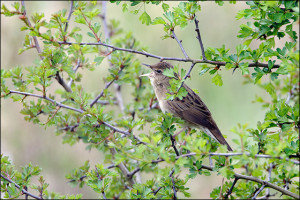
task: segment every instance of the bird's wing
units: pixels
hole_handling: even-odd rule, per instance
[[[188,94],[181,100],[177,98],[171,101],[167,101],[168,110],[169,110],[176,115],[193,124],[198,125],[199,125],[208,129],[211,133],[217,140],[219,143],[224,144],[228,146],[228,149],[231,149],[225,139],[222,135],[220,131],[212,117],[210,112],[207,107],[196,93],[190,89],[187,85],[184,84],[183,87],[187,90]]]

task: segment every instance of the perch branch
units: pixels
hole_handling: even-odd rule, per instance
[[[170,60],[184,62],[200,63],[204,63],[213,65],[224,66],[226,65],[226,62],[216,61],[199,59],[195,59],[187,58],[189,59],[184,58],[170,57],[164,57],[148,53],[144,51],[139,51],[131,49],[122,48],[116,47],[112,45],[107,44],[100,42],[80,42],[82,43],[71,42],[59,41],[56,43],[63,45],[70,45],[74,44],[85,45],[98,45],[108,47],[113,49],[113,51],[117,51],[115,50],[122,51],[137,54],[143,55],[147,57],[150,57],[158,59],[161,61],[166,60]],[[256,62],[248,64],[248,67],[268,67],[268,64],[267,64]],[[281,65],[274,64],[273,68],[279,68],[280,66]]]

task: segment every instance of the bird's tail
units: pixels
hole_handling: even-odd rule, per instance
[[[232,151],[232,149],[225,139],[222,134],[218,128],[213,129],[209,129],[205,128],[204,132],[214,139],[218,142],[223,145],[226,145],[228,150],[231,151]]]

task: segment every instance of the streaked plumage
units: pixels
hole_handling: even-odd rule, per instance
[[[185,120],[191,125],[198,127],[211,137],[220,143],[227,146],[228,150],[233,151],[229,145],[226,141],[216,124],[211,115],[210,111],[197,94],[192,90],[185,84],[182,86],[187,90],[188,94],[181,100],[177,98],[173,100],[166,100],[166,94],[168,91],[170,77],[163,75],[163,71],[168,68],[173,68],[173,66],[166,62],[160,62],[154,65],[148,67],[152,69],[151,73],[144,75],[149,77],[159,103],[160,107],[163,112],[168,112],[173,114]]]

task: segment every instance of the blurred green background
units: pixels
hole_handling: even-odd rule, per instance
[[[84,198],[95,198],[100,197],[87,187],[80,189],[66,184],[65,174],[70,173],[73,168],[81,166],[88,159],[92,167],[96,163],[103,163],[103,154],[95,150],[87,151],[84,144],[80,142],[72,147],[62,143],[61,136],[55,136],[53,127],[46,129],[25,121],[20,113],[22,107],[20,103],[14,102],[10,99],[1,99],[1,153],[9,157],[18,168],[30,162],[43,168],[42,174],[50,185],[48,190],[68,194],[84,193]],[[229,130],[238,124],[249,123],[249,127],[255,127],[256,123],[264,118],[264,111],[258,103],[252,103],[256,94],[267,96],[262,90],[253,85],[243,85],[243,78],[239,70],[232,74],[232,70],[228,71],[222,68],[221,73],[224,85],[220,88],[211,82],[212,77],[208,73],[199,77],[200,68],[197,64],[192,73],[192,80],[188,80],[187,84],[199,91],[199,95],[213,113],[214,118],[222,132],[228,136],[229,143],[234,147],[232,140],[235,136]],[[221,47],[224,43],[226,48],[230,48],[230,53],[235,52],[235,46],[243,42],[237,36],[239,29],[239,25],[245,21],[234,19],[238,10],[248,7],[243,1],[232,4],[225,2],[224,6],[219,6],[213,2],[201,2],[202,11],[197,16],[204,47]],[[184,57],[176,41],[171,39],[160,40],[164,34],[162,25],[147,26],[138,21],[138,16],[128,13],[123,13],[120,6],[108,3],[107,8],[107,18],[120,20],[120,26],[126,31],[132,31],[135,37],[145,46],[149,46],[149,52],[157,55],[175,57]],[[18,51],[22,46],[25,32],[20,32],[20,27],[24,24],[17,16],[11,17],[1,16],[1,69],[9,69],[15,66],[32,66],[35,59],[39,59],[35,49],[29,50],[18,56]],[[209,194],[214,187],[221,185],[222,179],[215,174],[211,176],[198,176],[187,183],[193,198],[209,198]],[[48,22],[52,13],[64,8],[69,9],[69,1],[49,1],[45,2],[33,1],[25,1],[29,17],[33,12],[44,13]],[[199,58],[201,51],[196,36],[194,23],[190,23],[185,30],[175,29],[178,38],[183,41],[183,45],[191,58]],[[84,75],[82,85],[90,92],[96,95],[103,86],[103,74],[108,70],[105,62],[93,72],[83,71]],[[161,6],[146,5],[146,9],[152,19],[162,14]],[[159,60],[138,56],[143,63],[154,64]],[[125,96],[130,92],[123,92],[125,103],[130,101],[131,97]],[[190,63],[180,63],[180,67],[189,68]],[[0,1],[10,8],[11,2]],[[74,15],[71,19],[70,28],[74,26]],[[180,2],[168,2],[172,7]],[[125,85],[123,91],[130,88]],[[253,46],[260,44],[254,42]]]

